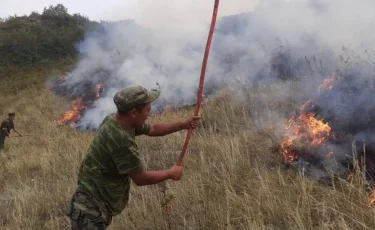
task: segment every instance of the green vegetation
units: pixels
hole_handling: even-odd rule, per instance
[[[45,63],[52,60],[77,56],[77,51],[75,48],[75,44],[84,38],[85,33],[94,29],[100,23],[91,21],[86,17],[79,14],[69,14],[67,8],[60,4],[45,8],[41,14],[34,12],[27,16],[12,16],[6,19],[0,20],[0,66],[17,65],[28,65],[38,63]]]

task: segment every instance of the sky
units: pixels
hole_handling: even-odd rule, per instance
[[[119,20],[132,18],[144,26],[157,26],[164,25],[168,22],[189,18],[189,20],[198,21],[202,22],[202,20],[208,22],[211,18],[213,5],[214,1],[200,0],[190,0],[188,1],[180,0],[104,0],[41,0],[27,1],[29,0],[0,0],[0,17],[5,18],[12,15],[28,15],[33,11],[42,12],[44,7],[61,3],[68,9],[69,13],[79,13],[90,18],[92,20]],[[260,0],[220,0],[219,17],[253,10]],[[173,12],[169,9],[173,8]]]

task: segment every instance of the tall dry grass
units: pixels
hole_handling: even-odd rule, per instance
[[[303,177],[293,170],[286,170],[280,162],[279,155],[271,150],[278,138],[276,125],[258,125],[266,119],[276,119],[272,113],[259,112],[267,106],[275,111],[291,111],[296,105],[281,98],[270,100],[276,92],[293,90],[291,85],[277,85],[260,88],[242,95],[222,92],[215,98],[207,101],[201,109],[202,125],[194,133],[183,163],[185,170],[183,179],[177,182],[171,181],[157,185],[140,187],[133,185],[130,204],[122,214],[114,218],[109,230],[126,229],[269,229],[375,229],[375,209],[369,206],[368,197],[362,186],[363,181],[358,174],[351,182],[335,179],[330,186]],[[69,223],[64,213],[65,207],[75,189],[77,169],[94,134],[78,132],[67,127],[58,127],[52,123],[66,108],[66,102],[55,97],[47,90],[43,90],[38,86],[16,92],[1,96],[0,105],[4,118],[7,111],[7,103],[11,102],[11,109],[17,111],[16,128],[23,133],[31,133],[36,135],[19,138],[10,138],[6,140],[6,147],[0,154],[0,229],[15,230],[69,229]],[[139,137],[138,141],[145,164],[150,169],[167,169],[176,162],[185,138],[186,132],[180,132],[164,137],[157,138]],[[182,110],[151,117],[151,121],[173,121],[185,118],[191,114],[193,110]]]

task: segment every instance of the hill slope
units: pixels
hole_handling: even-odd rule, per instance
[[[351,183],[341,180],[333,180],[335,186],[329,186],[301,177],[293,170],[286,170],[280,163],[278,154],[271,150],[277,140],[274,128],[255,130],[256,125],[253,121],[261,112],[261,107],[271,107],[278,103],[280,109],[294,109],[293,102],[287,104],[274,99],[259,107],[259,98],[270,98],[270,94],[280,91],[298,90],[292,82],[284,84],[257,88],[243,95],[247,104],[236,103],[231,92],[218,92],[217,97],[206,103],[202,109],[202,126],[195,132],[184,161],[185,173],[183,179],[178,182],[167,182],[165,186],[133,187],[130,205],[120,216],[114,218],[111,229],[364,229],[375,229],[374,217],[375,211],[368,204],[368,197],[358,176]],[[12,86],[10,91],[7,83],[14,84],[10,79],[0,85],[0,92],[10,92],[1,96],[0,106],[4,118],[9,107],[17,112],[16,126],[19,131],[35,135],[18,138],[10,138],[6,140],[6,147],[0,154],[0,180],[3,184],[0,188],[0,229],[69,229],[68,221],[64,215],[65,207],[75,187],[77,170],[92,137],[93,133],[79,133],[67,127],[58,127],[52,123],[64,102],[57,99],[38,81],[35,86],[14,91],[17,85]],[[142,137],[138,139],[143,159],[148,169],[160,169],[169,167],[176,162],[186,134],[182,132],[167,137],[157,138]],[[20,79],[27,79],[31,76],[50,76],[52,72],[64,71],[64,65],[57,68],[58,64],[40,69],[31,69],[19,74]],[[173,121],[189,116],[193,111],[182,110],[151,117],[153,121]]]

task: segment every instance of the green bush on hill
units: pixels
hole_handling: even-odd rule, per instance
[[[5,19],[0,19],[0,66],[17,65],[28,65],[52,59],[57,59],[75,56],[78,52],[75,48],[75,44],[84,38],[84,33],[94,29],[99,23],[94,21],[90,21],[87,17],[77,14],[72,15],[68,13],[68,9],[61,4],[57,4],[59,5],[46,7],[41,14],[34,12],[27,16],[11,16]]]

